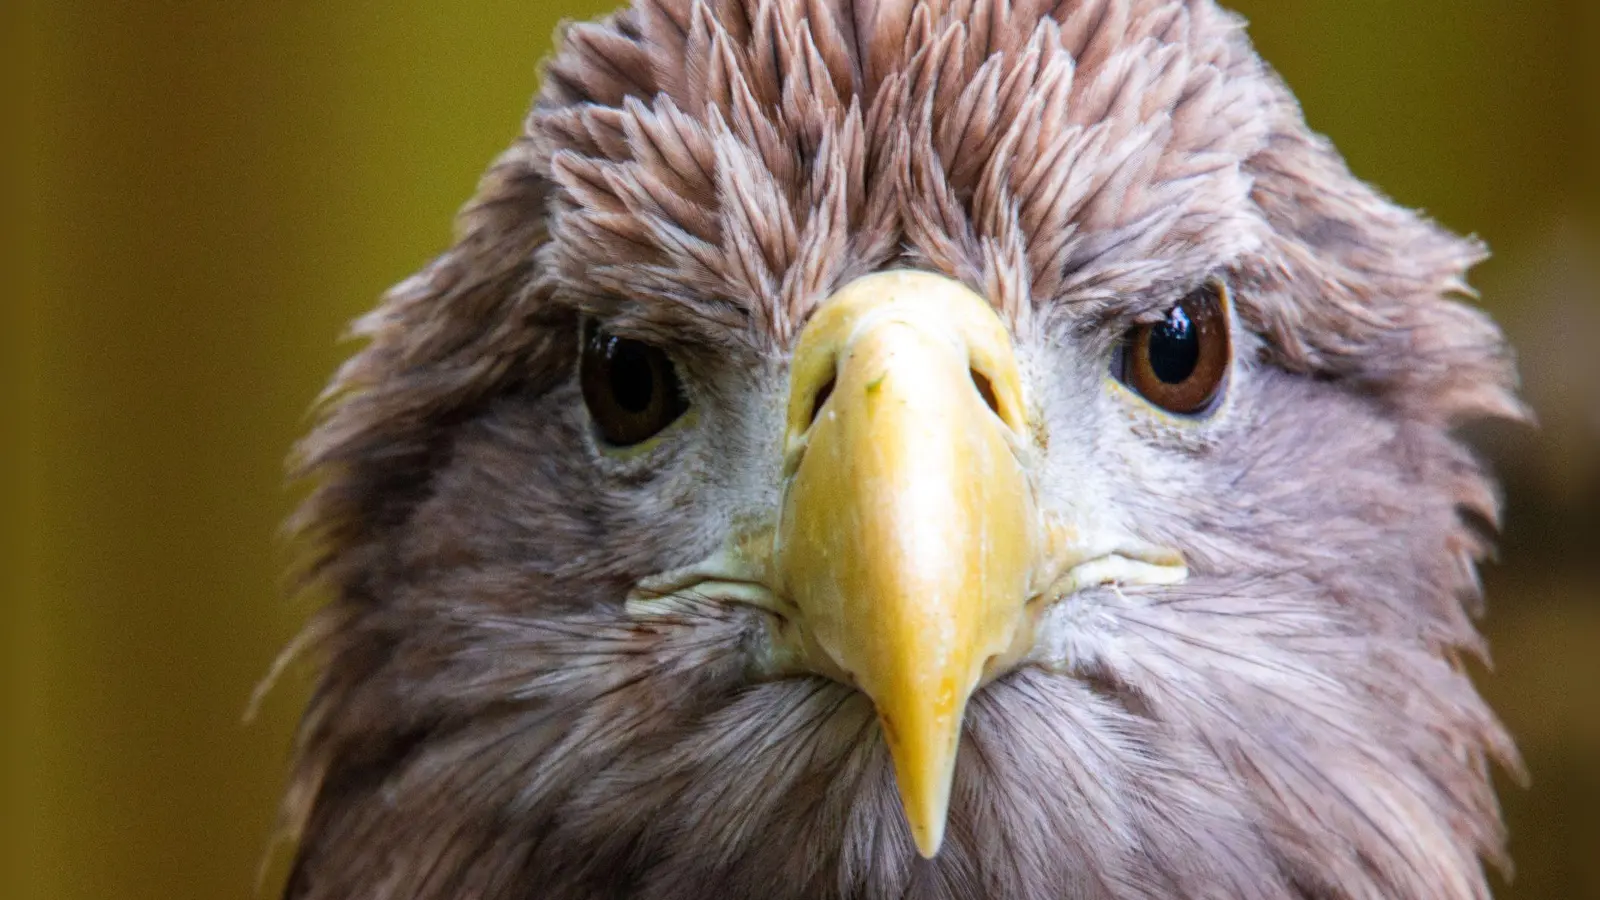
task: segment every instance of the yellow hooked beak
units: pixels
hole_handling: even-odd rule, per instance
[[[803,331],[793,361],[785,443],[785,492],[774,548],[776,588],[794,604],[813,653],[872,698],[893,760],[903,807],[919,852],[931,858],[941,845],[965,704],[981,680],[1012,662],[1031,640],[1027,605],[1042,532],[1032,491],[1017,455],[1026,433],[1020,377],[1007,330],[986,301],[955,281],[928,273],[890,272],[859,279],[828,300]]]

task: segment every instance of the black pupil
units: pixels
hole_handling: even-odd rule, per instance
[[[656,392],[655,373],[650,357],[650,348],[639,342],[612,338],[609,350],[610,362],[609,373],[610,387],[618,406],[630,413],[641,413],[649,408]]]
[[[1198,330],[1182,305],[1174,308],[1166,320],[1150,331],[1148,352],[1151,371],[1163,382],[1169,384],[1180,384],[1193,374],[1200,358],[1200,343]]]

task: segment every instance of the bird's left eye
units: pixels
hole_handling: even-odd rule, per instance
[[[1114,373],[1118,379],[1157,406],[1175,414],[1194,415],[1208,411],[1221,391],[1231,358],[1225,288],[1213,282],[1188,294],[1158,322],[1136,326],[1128,332],[1114,359]]]
[[[638,444],[656,435],[685,412],[687,405],[673,363],[662,349],[645,343],[608,334],[592,322],[586,325],[580,367],[580,381],[583,398],[601,436],[607,443],[621,447]]]

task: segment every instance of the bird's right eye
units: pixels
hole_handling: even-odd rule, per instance
[[[1115,376],[1153,404],[1169,412],[1187,416],[1201,415],[1210,409],[1223,387],[1231,356],[1228,328],[1226,287],[1213,282],[1190,293],[1169,310],[1162,321],[1136,327],[1126,334],[1113,362]]]
[[[623,447],[639,444],[656,435],[683,414],[688,407],[672,361],[660,348],[638,341],[611,335],[592,322],[586,324],[579,373],[583,398],[600,435],[608,444]]]

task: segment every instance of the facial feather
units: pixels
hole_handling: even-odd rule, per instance
[[[451,248],[356,326],[369,344],[341,370],[299,463],[319,484],[296,522],[319,549],[305,573],[334,595],[308,631],[326,666],[302,728],[286,819],[300,846],[288,896],[1483,897],[1479,858],[1504,859],[1488,762],[1517,766],[1514,749],[1461,670],[1459,656],[1483,651],[1471,619],[1484,540],[1462,517],[1494,523],[1498,501],[1483,472],[1447,429],[1466,417],[1518,414],[1507,351],[1491,322],[1453,299],[1482,250],[1395,206],[1351,175],[1244,39],[1239,21],[1208,2],[975,0],[642,0],[607,20],[568,27],[522,136],[489,170]],[[1049,612],[1033,661],[975,694],[965,725],[945,846],[933,861],[915,856],[870,702],[826,679],[752,680],[748,658],[764,627],[757,613],[690,598],[671,614],[629,619],[621,600],[638,579],[706,557],[738,523],[776,506],[787,356],[814,306],[848,280],[894,266],[954,276],[991,300],[1015,335],[1041,427],[1040,492],[1064,509],[1087,498],[1145,539],[1182,549],[1193,574],[1181,587],[1081,590]],[[1241,350],[1223,417],[1187,432],[1108,398],[1104,359],[1118,322],[1159,307],[1211,277],[1232,285]],[[698,420],[676,439],[622,460],[597,451],[572,377],[581,317],[673,350]]]

